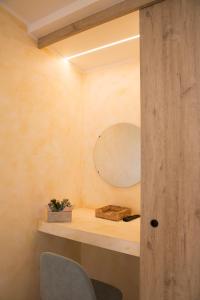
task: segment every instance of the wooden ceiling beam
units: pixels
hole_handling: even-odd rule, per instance
[[[121,17],[137,10],[151,5],[158,2],[160,2],[163,0],[125,0],[122,2],[114,5],[106,9],[89,16],[83,19],[77,21],[64,27],[46,35],[38,39],[38,48],[43,48],[62,40],[92,28],[112,20],[116,18]]]

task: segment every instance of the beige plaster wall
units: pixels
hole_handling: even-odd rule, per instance
[[[42,215],[44,205],[53,197],[69,197],[74,204],[91,207],[95,207],[110,203],[129,206],[137,213],[140,209],[140,185],[127,189],[121,189],[112,187],[104,182],[96,173],[93,163],[93,149],[97,137],[106,128],[117,122],[132,122],[139,126],[140,122],[139,83],[139,66],[136,62],[129,62],[105,67],[91,71],[83,76],[77,69],[49,50],[38,50],[35,44],[27,35],[24,26],[0,8],[0,154],[0,187],[1,199],[0,222],[0,239],[1,249],[0,264],[1,268],[0,277],[0,299],[13,300],[34,300],[39,299],[38,275],[38,260],[40,251],[52,251],[72,258],[81,262],[92,276],[118,286],[124,291],[125,300],[138,299],[138,259],[97,248],[88,246],[43,234],[37,234],[37,218]]]
[[[140,127],[140,77],[139,54],[139,42],[135,51],[136,55],[133,60],[98,68],[85,74],[84,79],[83,129],[82,154],[82,168],[81,197],[83,206],[95,208],[110,204],[114,204],[131,207],[134,213],[140,212],[140,184],[134,186],[130,188],[117,188],[110,185],[103,181],[94,168],[93,156],[94,146],[98,137],[105,129],[114,124],[120,122],[130,122]],[[124,300],[139,300],[139,258],[126,255],[82,244],[81,263],[92,277],[107,282],[121,289],[124,296]]]
[[[93,154],[96,141],[99,135],[107,128],[115,123],[126,122],[132,123],[140,127],[140,77],[139,54],[139,43],[137,43],[137,54],[132,61],[110,65],[95,69],[87,73],[84,77],[84,93],[83,116],[82,168],[82,178],[81,199],[85,206],[95,208],[109,203],[119,205],[131,207],[134,213],[140,212],[140,184],[136,185],[130,188],[116,188],[106,183],[97,173],[94,167]]]
[[[0,192],[1,198],[0,221],[0,300],[34,300],[39,299],[38,279],[38,255],[41,250],[46,250],[64,254],[79,261],[80,255],[80,244],[44,235],[37,234],[37,221],[45,204],[51,197],[69,197],[78,206],[80,191],[79,187],[80,179],[80,135],[81,126],[80,122],[81,114],[80,93],[81,75],[71,66],[64,63],[62,59],[51,52],[38,50],[33,41],[28,37],[24,27],[0,7],[0,141]]]

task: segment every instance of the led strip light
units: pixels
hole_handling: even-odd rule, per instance
[[[96,52],[100,50],[106,49],[120,44],[128,42],[133,40],[141,38],[140,37],[140,35],[134,35],[136,36],[132,36],[128,38],[127,38],[114,42],[101,46],[94,48],[91,49],[86,51],[81,52],[71,56],[66,57],[64,58],[68,61],[75,58],[79,57]]]

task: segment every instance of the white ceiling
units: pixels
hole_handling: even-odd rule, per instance
[[[107,8],[113,5],[123,1],[124,0],[0,0],[1,5],[3,6],[14,15],[20,19],[26,24],[28,32],[37,39],[37,38],[63,27],[64,26],[71,23],[88,16],[99,11]]]
[[[47,16],[47,15],[51,14],[60,9],[74,2],[74,0],[33,0],[35,1],[27,0],[4,0],[6,1],[2,1],[5,5],[13,11],[29,24]]]
[[[66,25],[113,5],[123,1],[124,0],[0,0],[0,4],[12,14],[25,23],[29,34],[36,39]],[[135,12],[125,16],[106,23],[56,43],[48,47],[63,57],[69,56],[110,43],[139,34],[139,12]],[[77,58],[72,59],[71,62],[86,71],[103,65],[114,63],[126,60],[139,61],[139,39],[129,42]]]

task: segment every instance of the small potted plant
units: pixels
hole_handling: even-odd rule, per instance
[[[48,222],[71,222],[72,218],[72,206],[69,200],[68,199],[64,199],[61,201],[57,201],[56,199],[52,199],[48,204]]]

